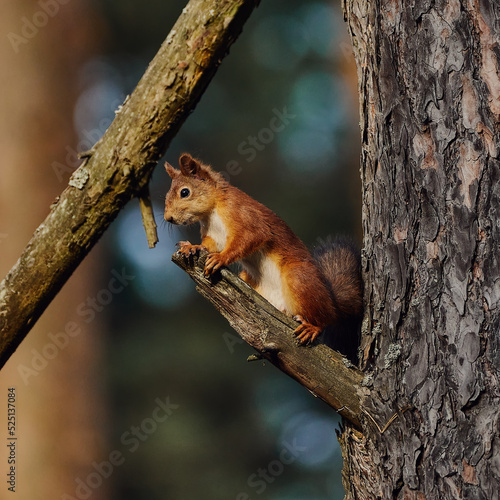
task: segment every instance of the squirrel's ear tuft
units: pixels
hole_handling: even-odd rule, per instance
[[[196,160],[191,157],[191,155],[185,153],[180,156],[179,161],[180,169],[183,175],[188,176],[195,176],[200,173],[201,168],[200,163]]]
[[[169,178],[174,179],[178,174],[179,176],[179,171],[173,167],[167,162],[165,163],[165,167],[167,174],[171,177]]]
[[[217,174],[211,170],[209,166],[203,164],[198,160],[193,158],[188,154],[186,153],[181,155],[179,159],[180,169],[181,174],[185,176],[195,178],[202,181],[206,181],[210,182],[217,183]]]

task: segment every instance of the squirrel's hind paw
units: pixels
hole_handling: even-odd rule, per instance
[[[294,333],[297,337],[300,345],[311,344],[318,337],[322,330],[318,327],[308,322],[300,315],[297,315],[293,318],[301,324],[295,329]]]

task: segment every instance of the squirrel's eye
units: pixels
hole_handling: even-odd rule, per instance
[[[187,188],[182,188],[180,192],[180,196],[181,198],[185,198],[189,196],[190,192],[191,191]]]

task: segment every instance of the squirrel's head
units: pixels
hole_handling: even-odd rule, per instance
[[[209,216],[211,212],[215,207],[217,191],[227,185],[222,175],[214,171],[208,166],[193,158],[188,154],[182,154],[179,159],[180,171],[166,162],[165,168],[172,181],[171,187],[166,196],[164,218],[168,222],[175,224],[188,225],[199,221]]]

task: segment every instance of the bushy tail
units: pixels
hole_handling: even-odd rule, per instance
[[[361,263],[360,254],[353,242],[345,238],[330,238],[315,249],[313,255],[329,286],[330,286],[337,309],[341,318],[356,317],[361,318],[363,310],[362,294],[363,294],[361,274]]]
[[[326,328],[323,336],[325,344],[347,356],[353,363],[358,364],[358,352],[363,311],[363,287],[361,275],[361,265],[360,252],[352,241],[344,238],[330,238],[315,249],[313,255],[327,283],[331,290],[335,305],[338,311],[339,319],[337,323]]]

